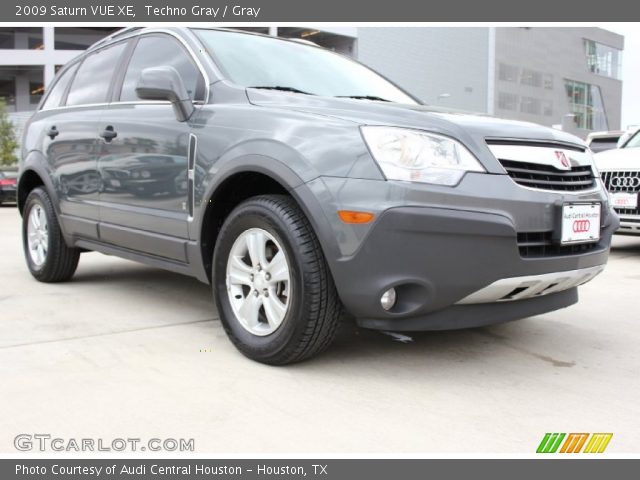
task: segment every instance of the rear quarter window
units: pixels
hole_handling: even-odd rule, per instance
[[[78,67],[77,63],[63,71],[54,82],[50,91],[46,98],[42,108],[45,109],[55,108],[60,106],[68,86],[72,79]]]

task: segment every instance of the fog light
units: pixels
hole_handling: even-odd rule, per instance
[[[395,305],[397,297],[395,288],[392,288],[383,293],[380,300],[382,308],[387,311],[391,309]]]

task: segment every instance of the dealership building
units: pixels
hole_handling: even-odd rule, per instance
[[[528,121],[550,126],[558,126],[584,137],[591,131],[620,129],[622,88],[621,67],[624,37],[600,28],[571,27],[324,27],[303,26],[299,27],[257,27],[244,29],[283,37],[303,39],[358,59],[405,88],[428,104]],[[36,107],[58,68],[92,44],[115,30],[109,27],[1,27],[0,32],[0,97],[4,98],[8,110],[19,127]]]

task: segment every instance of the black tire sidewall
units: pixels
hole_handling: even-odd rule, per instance
[[[29,269],[33,275],[37,277],[45,271],[50,261],[53,237],[51,229],[52,225],[50,215],[50,211],[46,202],[47,199],[41,198],[47,195],[38,188],[30,193],[26,201],[23,216],[22,234],[23,240],[23,248],[26,261]],[[32,260],[29,252],[27,228],[31,211],[37,204],[41,207],[46,217],[48,228],[48,233],[47,254],[45,260],[42,265],[38,266]]]
[[[49,283],[69,280],[73,275],[77,267],[80,253],[78,249],[68,247],[62,234],[54,206],[48,193],[43,187],[37,187],[29,193],[25,202],[22,225],[23,249],[28,268],[33,277],[40,281]],[[47,221],[48,229],[48,239],[47,252],[44,263],[39,266],[34,264],[29,253],[27,232],[29,219],[32,209],[37,205],[42,208]]]
[[[249,203],[240,207],[230,215],[221,229],[215,249],[213,275],[214,295],[224,329],[237,347],[250,358],[269,363],[270,358],[275,358],[303,335],[305,328],[304,322],[307,316],[304,306],[306,294],[304,280],[303,264],[295,244],[295,238],[289,232],[292,226],[266,206],[256,203]],[[226,276],[227,260],[234,243],[241,233],[251,228],[260,228],[271,234],[283,248],[289,266],[291,279],[289,308],[282,323],[275,332],[265,336],[259,336],[249,333],[237,320],[229,301],[226,286]]]

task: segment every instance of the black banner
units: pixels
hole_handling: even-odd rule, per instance
[[[391,2],[373,2],[334,0],[240,0],[236,1],[216,0],[108,0],[104,1],[90,0],[18,0],[0,3],[0,17],[3,22],[115,22],[119,24],[131,22],[213,22],[217,23],[260,22],[440,22],[444,21],[461,22],[577,22],[640,21],[640,5],[626,0],[611,0],[604,2],[589,0],[540,0],[534,1],[492,0],[459,0],[437,1],[395,0]]]
[[[63,479],[67,480],[86,479],[120,480],[129,479],[157,479],[178,480],[216,478],[253,480],[261,478],[314,479],[336,480],[341,479],[396,480],[484,478],[530,480],[569,478],[578,478],[582,480],[610,478],[636,478],[640,460],[582,459],[552,460],[524,459],[492,460],[431,459],[387,460],[365,459],[352,460],[334,459],[317,460],[281,459],[276,460],[244,459],[213,460],[205,459],[177,460],[132,459],[58,460],[47,459],[37,460],[2,459],[0,463],[0,476],[3,480],[24,479]]]

